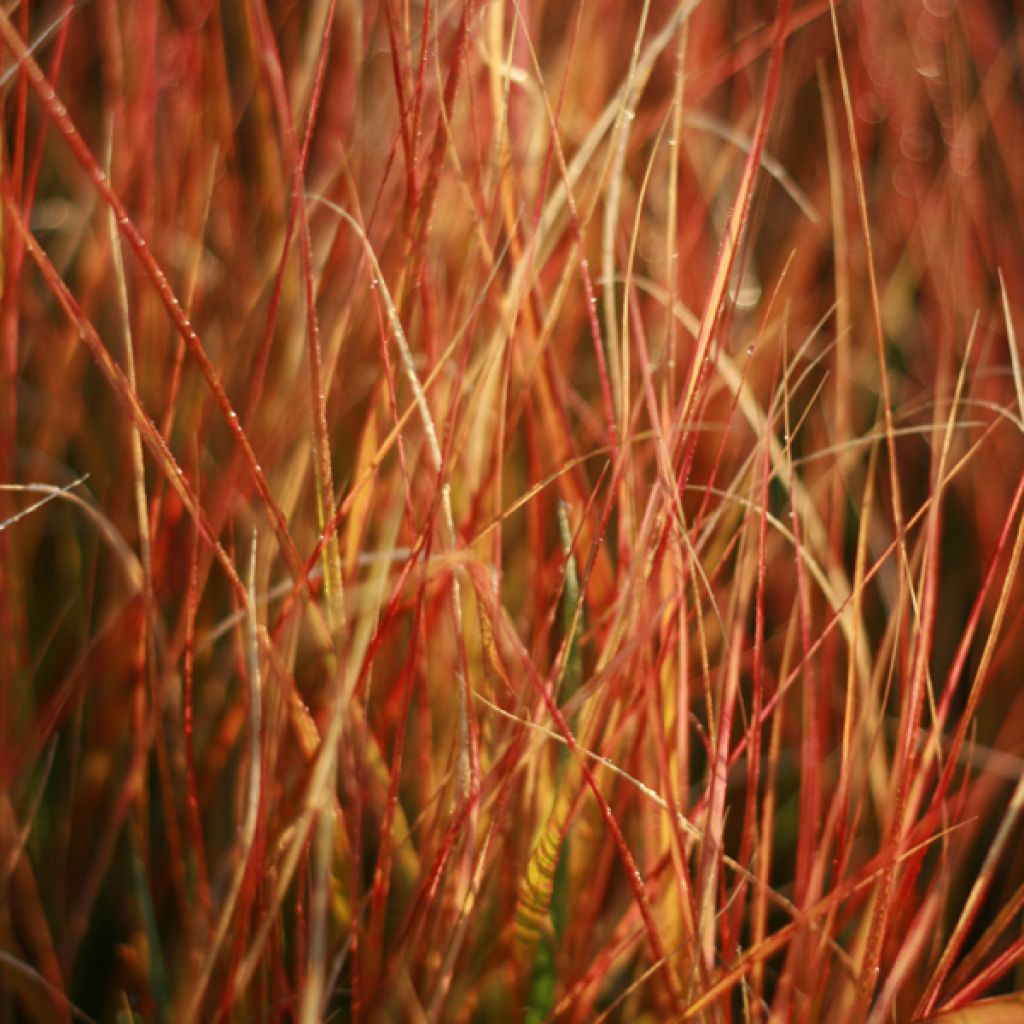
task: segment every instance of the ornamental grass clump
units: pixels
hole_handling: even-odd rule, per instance
[[[22,0],[0,11],[3,130],[0,335],[0,1019],[13,1021],[866,1022],[991,1023],[1024,1019],[1024,780],[1024,583],[1024,379],[1019,326],[1024,305],[1024,36],[1013,5],[989,0],[776,0],[410,0],[216,3],[208,0]]]

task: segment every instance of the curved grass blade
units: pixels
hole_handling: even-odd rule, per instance
[[[554,785],[554,803],[532,851],[520,892],[515,921],[516,941],[524,960],[533,959],[532,974],[526,1020],[544,1020],[554,1005],[556,976],[551,932],[545,929],[546,920],[550,915],[555,941],[560,937],[568,912],[568,832],[572,814],[582,783],[580,773],[567,750],[560,750]],[[559,530],[566,559],[562,598],[562,621],[568,641],[565,663],[554,693],[563,703],[575,694],[583,677],[579,643],[581,625],[581,589],[572,544],[572,537],[566,504],[558,503]]]

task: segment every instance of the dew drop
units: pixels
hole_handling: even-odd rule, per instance
[[[754,346],[755,345],[751,344],[746,347],[746,351],[747,355],[752,355],[754,352]]]

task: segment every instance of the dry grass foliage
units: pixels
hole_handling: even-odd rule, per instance
[[[3,127],[0,346],[0,1020],[405,1021],[995,1022],[1024,1019],[1022,830],[1024,393],[1017,323],[1024,308],[1024,35],[1012,0],[729,0],[247,0],[20,0],[0,10]]]

